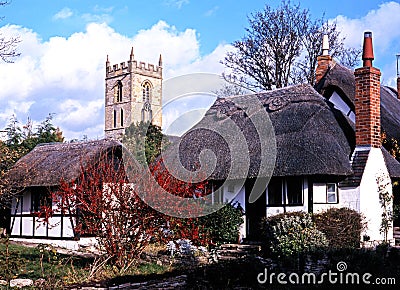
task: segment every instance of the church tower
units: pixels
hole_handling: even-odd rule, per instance
[[[132,48],[129,61],[111,66],[107,55],[106,67],[105,90],[105,136],[118,139],[124,134],[126,128],[133,123],[144,121],[151,121],[153,124],[161,127],[162,123],[162,59],[160,54],[158,66],[142,62],[138,62],[134,59],[133,48]]]

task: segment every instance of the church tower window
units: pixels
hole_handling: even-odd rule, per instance
[[[122,82],[119,79],[116,84],[114,88],[114,92],[115,102],[122,102],[123,88]]]
[[[117,113],[115,109],[114,111],[113,118],[114,116],[113,121],[114,128],[116,128],[117,124]]]
[[[143,85],[142,88],[143,86],[143,102],[151,102],[150,98],[151,92],[151,86],[150,82],[146,81]]]
[[[152,113],[151,104],[149,102],[145,102],[144,104],[141,112],[142,118],[141,118],[143,122],[151,122],[152,120]]]
[[[124,125],[124,113],[122,108],[121,107],[120,114],[120,119],[121,127],[125,126]]]

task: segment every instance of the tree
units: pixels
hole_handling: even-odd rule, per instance
[[[317,56],[321,54],[322,48],[322,34],[327,34],[330,38],[331,49],[333,56],[337,55],[349,60],[348,63],[352,63],[352,56],[359,52],[354,49],[345,49],[343,44],[344,38],[340,37],[336,24],[329,24],[325,22],[323,17],[314,21],[311,17],[309,10],[300,8],[300,4],[293,4],[289,1],[283,1],[279,7],[274,9],[270,6],[266,5],[263,11],[256,12],[249,17],[249,26],[246,30],[246,34],[242,39],[233,43],[236,51],[228,52],[222,63],[232,72],[223,74],[225,79],[253,91],[264,90],[270,90],[274,87],[280,88],[299,81],[307,81],[313,85],[315,78],[314,74]]]
[[[12,193],[8,187],[7,181],[5,177],[6,173],[18,160],[29,152],[37,145],[41,143],[56,142],[61,142],[65,141],[59,128],[55,128],[52,122],[52,116],[50,113],[49,116],[37,126],[36,130],[32,130],[32,121],[28,118],[27,123],[22,127],[15,115],[12,116],[5,130],[7,134],[7,141],[5,142],[0,141],[0,204],[7,204]]]
[[[141,121],[141,122],[135,124],[133,123],[125,129],[125,133],[122,140],[123,144],[133,153],[137,161],[142,164],[149,164],[154,161],[157,156],[160,155],[162,147],[166,142],[163,143],[163,135],[160,127],[149,122],[145,122]]]
[[[21,54],[16,51],[18,43],[22,42],[18,36],[5,37],[0,34],[0,57],[4,62],[8,62],[9,63],[14,61],[12,60],[20,55]],[[10,3],[11,2],[7,0],[5,1],[0,1],[0,6],[4,6]]]
[[[344,48],[344,42],[345,38],[341,37],[335,22],[331,23],[326,22],[323,17],[314,21],[310,20],[304,22],[304,33],[301,38],[303,49],[305,52],[296,62],[293,70],[291,73],[291,79],[293,83],[308,83],[314,86],[315,82],[315,73],[317,66],[317,58],[322,52],[322,40],[324,34],[328,35],[329,43],[329,53],[333,58],[337,58],[341,64],[351,68],[355,66],[359,61],[362,50],[354,48]]]
[[[42,206],[39,216],[43,222],[48,223],[51,216],[58,213],[77,215],[74,232],[78,236],[88,234],[96,237],[100,250],[104,253],[103,257],[116,267],[120,273],[124,272],[134,263],[150,240],[162,227],[163,220],[158,212],[142,201],[138,192],[142,187],[128,182],[125,170],[129,166],[127,162],[123,163],[115,150],[109,153],[103,153],[93,162],[82,162],[80,175],[73,181],[60,180],[59,189],[52,192],[52,200],[56,202],[56,206]],[[147,175],[138,170],[133,178],[139,182],[145,183],[154,193],[156,189],[151,187],[151,183],[145,180]]]
[[[217,95],[219,97],[227,97],[231,96],[244,95],[250,93],[250,92],[243,87],[238,85],[230,80],[230,82],[224,82],[222,86],[217,90],[213,91],[213,93]]]
[[[43,143],[59,142],[63,142],[64,138],[60,129],[55,127],[52,122],[53,116],[54,115],[50,114],[42,122],[37,125],[36,130],[33,130],[32,122],[29,117],[25,125],[21,126],[15,115],[12,116],[5,130],[7,134],[7,139],[6,144],[12,148],[19,147],[26,150],[26,154],[33,149],[37,145]]]

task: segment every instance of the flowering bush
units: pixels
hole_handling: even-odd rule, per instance
[[[291,255],[317,250],[328,246],[328,241],[323,233],[317,229],[310,214],[302,212],[299,212],[286,215],[283,214],[266,219],[265,224],[265,229],[267,237],[268,237],[267,242],[270,248],[274,254],[286,256],[293,256]]]
[[[170,256],[178,255],[182,256],[183,255],[192,255],[205,254],[209,251],[203,246],[198,246],[198,247],[193,245],[191,240],[185,239],[179,239],[175,241],[169,241],[167,244],[167,251],[172,255]]]

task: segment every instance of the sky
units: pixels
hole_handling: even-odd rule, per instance
[[[248,16],[263,9],[265,4],[276,7],[281,1],[239,0],[232,1],[190,0],[153,0],[145,1],[123,0],[114,1],[50,0],[12,0],[10,5],[0,7],[0,37],[18,35],[22,41],[17,47],[21,55],[12,64],[0,62],[0,130],[4,128],[13,114],[24,124],[29,116],[35,124],[45,119],[49,113],[53,114],[53,123],[62,130],[67,140],[87,138],[92,139],[102,138],[104,134],[104,93],[105,61],[108,54],[111,64],[127,61],[132,47],[137,60],[157,64],[159,55],[163,56],[164,81],[175,80],[175,86],[184,75],[204,73],[219,75],[225,70],[220,62],[228,51],[232,51],[231,43],[242,38],[248,25]],[[373,32],[375,58],[374,65],[382,70],[382,82],[387,85],[395,86],[396,70],[396,54],[400,52],[400,1],[350,1],[346,0],[326,1],[303,0],[300,7],[309,9],[312,16],[318,18],[323,15],[329,21],[336,20],[345,40],[345,46],[361,47],[364,30],[369,30]],[[192,95],[179,103],[170,103],[163,116],[166,125],[170,124],[185,111],[193,110],[193,104],[204,110],[214,101],[208,94],[200,103],[200,96]]]

